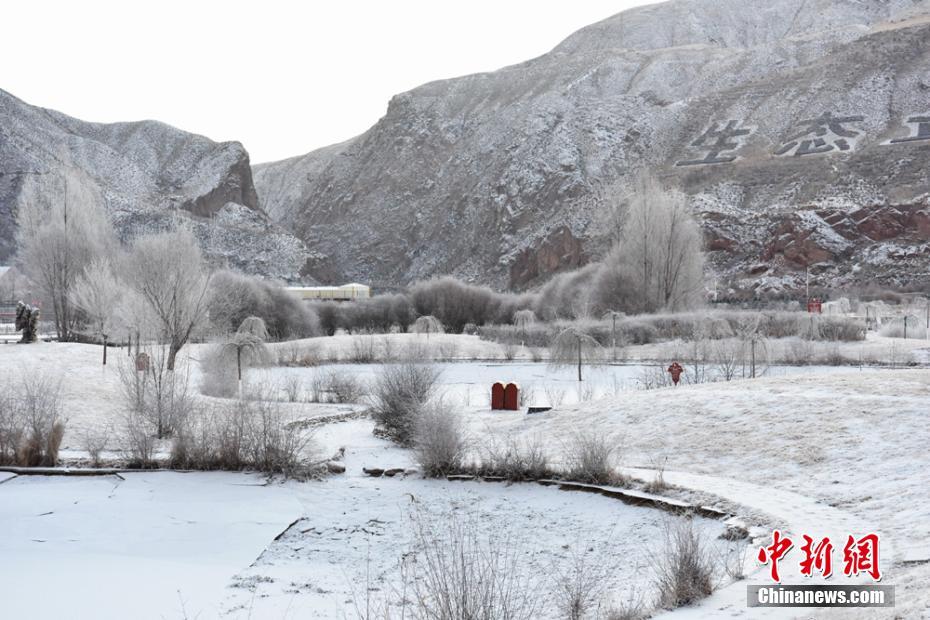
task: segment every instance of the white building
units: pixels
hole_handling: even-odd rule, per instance
[[[366,299],[371,297],[371,290],[369,286],[358,283],[351,283],[338,286],[320,286],[310,287],[290,286],[285,289],[302,300],[313,301],[319,300],[350,301],[358,299]]]

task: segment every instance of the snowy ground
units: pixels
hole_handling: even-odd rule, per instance
[[[509,362],[456,361],[437,363],[436,368],[440,371],[439,382],[444,398],[467,408],[487,408],[490,402],[490,387],[494,382],[515,383],[521,388],[524,406],[548,406],[573,404],[616,396],[625,391],[640,389],[643,383],[658,374],[665,375],[667,364],[626,363],[587,367],[583,369],[583,382],[579,385],[576,366],[554,367],[548,364],[519,361]],[[257,385],[283,386],[289,377],[296,379],[306,388],[317,374],[334,372],[352,374],[368,384],[373,384],[384,365],[378,364],[352,364],[346,363],[306,368],[298,367],[275,367],[250,369],[246,376],[246,382]],[[848,367],[824,366],[768,366],[758,371],[769,377],[848,372]],[[686,368],[683,380],[687,382],[691,368]],[[866,367],[863,372],[874,372],[878,369]]]
[[[130,474],[118,484],[112,479],[0,478],[0,556],[18,560],[0,563],[0,593],[15,607],[62,587],[76,608],[92,593],[90,564],[109,580],[113,605],[134,616],[147,599],[162,617],[179,617],[178,583],[188,612],[202,609],[201,617],[307,617],[312,609],[321,617],[349,617],[365,583],[389,584],[392,567],[409,541],[410,494],[440,514],[454,510],[487,521],[492,531],[511,526],[530,533],[529,554],[541,567],[565,554],[562,542],[635,540],[618,557],[644,558],[642,540],[651,540],[664,515],[597,497],[532,486],[421,481],[415,477],[374,480],[360,475],[361,466],[408,466],[410,455],[370,435],[370,421],[358,420],[321,427],[317,440],[326,453],[346,445],[348,473],[319,482],[269,487],[250,486],[256,479],[239,474]],[[896,586],[896,609],[865,612],[862,617],[930,618],[930,518],[927,404],[930,400],[930,372],[921,368],[905,370],[833,369],[747,380],[644,391],[630,390],[581,404],[567,397],[554,411],[535,415],[487,412],[478,393],[463,408],[475,443],[509,437],[538,438],[557,459],[570,435],[585,427],[616,438],[623,447],[621,463],[640,478],[649,479],[656,463],[665,463],[667,480],[782,525],[790,534],[860,534],[875,530],[882,535],[884,582]],[[99,346],[42,343],[28,346],[0,345],[0,373],[10,376],[27,367],[60,377],[68,411],[66,447],[79,452],[83,430],[118,423],[120,412],[116,363],[101,370]],[[450,390],[481,390],[489,378],[531,383],[536,372],[537,393],[568,379],[540,364],[444,364]],[[810,617],[806,611],[779,610],[766,616],[745,608],[745,586],[741,583],[723,588],[699,607],[674,612],[670,617]],[[899,346],[920,361],[930,342],[869,337],[868,342],[839,345],[853,354],[856,347],[879,355]],[[333,406],[299,403],[288,405],[308,416],[334,411]],[[184,581],[142,580],[138,575],[164,573],[178,569]],[[57,596],[46,615],[30,607],[30,617],[62,617]],[[295,518],[302,519],[277,542],[272,539]],[[190,347],[194,380],[200,347]],[[647,360],[658,345],[646,345],[637,353]],[[462,339],[460,351],[476,341],[449,336]],[[188,595],[186,585],[204,583]],[[761,571],[749,578],[762,583]]]
[[[263,478],[245,474],[156,472],[80,478],[21,476],[0,483],[0,587],[3,618],[93,618],[98,619],[216,617],[229,591],[230,576],[256,559],[272,539],[301,514],[302,508],[288,489],[273,485],[265,487]]]
[[[845,535],[873,531],[881,533],[887,582],[897,586],[897,617],[914,617],[926,612],[930,598],[922,585],[930,575],[930,504],[925,490],[930,486],[930,460],[926,448],[930,438],[926,407],[930,399],[930,372],[919,369],[793,376],[625,393],[617,398],[571,406],[535,416],[478,412],[468,417],[475,433],[538,438],[558,453],[565,438],[583,427],[615,435],[624,447],[623,463],[649,470],[658,462],[666,463],[668,481],[707,492],[764,513],[787,527],[796,537],[815,529]],[[727,604],[727,615],[746,615],[744,590]],[[836,509],[810,513],[812,506]],[[791,500],[781,501],[781,493],[791,494]],[[880,609],[872,615],[891,617]],[[709,614],[711,602],[700,609]]]

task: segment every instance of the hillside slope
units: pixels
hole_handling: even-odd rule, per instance
[[[154,121],[107,124],[87,123],[54,111],[31,106],[0,89],[0,265],[11,260],[15,251],[15,213],[24,201],[57,201],[68,195],[101,202],[123,239],[168,226],[176,216],[189,220],[206,253],[215,264],[234,266],[251,272],[280,277],[294,277],[303,264],[307,254],[304,244],[272,222],[259,207],[247,152],[238,142],[217,143]]]
[[[711,266],[722,285],[744,290],[777,291],[798,287],[808,266],[818,283],[841,286],[857,282],[912,284],[927,281],[930,246],[930,185],[927,180],[930,126],[916,120],[930,113],[930,2],[922,0],[857,1],[853,0],[677,0],[630,10],[576,32],[545,56],[497,71],[430,83],[392,98],[384,118],[360,137],[295,158],[253,167],[261,207],[315,250],[307,270],[320,279],[400,284],[443,272],[501,287],[525,288],[556,272],[599,258],[611,240],[613,216],[635,172],[646,169],[688,194],[705,227]],[[889,143],[908,136],[922,139]]]

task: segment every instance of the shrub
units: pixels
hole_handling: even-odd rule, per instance
[[[402,445],[410,445],[413,438],[414,422],[417,416],[435,393],[440,372],[432,366],[408,362],[397,365],[389,365],[382,368],[373,388],[373,401],[372,413],[377,423],[388,436]]]
[[[542,445],[537,438],[522,445],[512,438],[504,442],[493,441],[485,446],[481,464],[478,470],[480,474],[488,476],[498,476],[510,481],[519,481],[536,480],[555,477]]]
[[[37,466],[54,466],[58,464],[60,446],[65,428],[64,422],[61,418],[62,410],[60,383],[57,379],[26,371],[20,381],[0,384],[0,465]]]
[[[444,333],[444,327],[441,321],[435,317],[430,315],[425,315],[418,317],[411,327],[411,332],[419,334],[426,334],[428,338],[432,334],[439,334]]]
[[[283,284],[266,281],[229,270],[215,272],[211,279],[209,292],[208,311],[214,332],[221,334],[234,332],[247,317],[254,316],[262,318],[267,326],[271,340],[282,340],[320,335],[320,321],[312,307],[288,292]]]
[[[351,345],[348,355],[348,361],[355,363],[362,364],[373,363],[376,359],[374,336],[368,335],[366,336],[357,336],[352,338]]]
[[[609,553],[600,554],[596,559],[591,557],[588,552],[594,552],[593,547],[581,553],[572,548],[570,562],[558,571],[554,585],[554,601],[561,617],[570,620],[583,620],[587,618],[597,617],[596,613],[604,600],[611,582],[611,574],[616,568],[604,560],[610,557]]]
[[[532,620],[538,617],[540,594],[532,586],[528,573],[520,561],[525,551],[504,535],[494,532],[484,533],[472,522],[464,522],[457,516],[434,518],[417,512],[414,517],[415,551],[406,555],[414,559],[409,565],[409,582],[410,616],[419,619],[485,619]]]
[[[155,466],[156,438],[150,426],[150,420],[146,417],[140,407],[132,407],[124,411],[122,433],[122,451],[130,466],[142,469],[147,469]]]
[[[457,343],[453,340],[452,341],[440,342],[438,348],[438,356],[443,361],[454,361],[458,356],[459,352]]]
[[[158,438],[168,438],[194,407],[194,400],[189,391],[189,377],[186,366],[183,362],[174,370],[169,369],[170,354],[167,346],[158,345],[145,348],[149,359],[148,370],[137,371],[132,362],[121,361],[119,368],[120,385],[125,407],[132,415],[125,418],[127,425],[139,426],[137,429],[126,429],[130,435],[135,435],[139,432],[147,432],[153,434]]]
[[[109,426],[103,429],[96,431],[85,431],[82,445],[90,457],[91,461],[93,467],[100,467],[102,454],[107,448],[109,440]]]
[[[441,477],[461,471],[467,447],[466,437],[463,423],[459,414],[441,401],[424,406],[416,417],[414,424],[413,445],[417,459],[425,475],[432,477]]]
[[[664,473],[667,462],[667,456],[663,459],[658,459],[653,462],[653,468],[656,472],[654,478],[646,483],[643,488],[646,493],[660,494],[668,490],[669,486],[664,479]]]
[[[202,394],[209,396],[221,398],[231,398],[237,395],[237,372],[235,356],[235,352],[220,345],[214,345],[207,348],[200,360],[201,377],[199,387]]]
[[[323,355],[320,350],[321,348],[318,342],[311,341],[300,343],[288,343],[278,348],[277,365],[304,367],[318,366],[324,362]]]
[[[300,401],[303,395],[303,382],[300,376],[292,374],[285,377],[282,382],[282,390],[288,402],[294,403]]]
[[[606,435],[592,432],[580,432],[574,435],[566,448],[566,476],[573,481],[595,484],[617,484],[624,483],[625,479],[615,470],[618,447],[616,441]]]
[[[713,590],[713,565],[701,535],[695,528],[691,519],[686,519],[673,526],[667,527],[664,551],[658,555],[654,566],[656,587],[659,593],[659,605],[666,608],[673,609],[694,603],[710,595]]]
[[[499,313],[502,296],[485,287],[463,283],[451,277],[447,276],[415,284],[410,291],[410,298],[415,312],[421,316],[433,316],[453,333],[461,333],[466,323],[483,324],[495,320]]]
[[[310,381],[309,396],[310,402],[329,402],[343,404],[351,404],[360,403],[367,394],[367,387],[363,381],[353,373],[330,368],[320,370],[314,374]]]
[[[641,620],[648,617],[643,599],[632,596],[627,600],[620,604],[615,604],[607,610],[604,616],[605,620]]]
[[[264,397],[257,401],[238,401],[190,416],[176,434],[172,442],[171,463],[173,467],[204,470],[238,470],[247,469],[269,474],[282,474],[287,477],[305,478],[318,473],[318,461],[314,460],[313,438],[310,432],[296,424],[296,420],[286,414],[279,404]]]
[[[557,408],[561,406],[566,395],[566,390],[556,384],[551,383],[547,383],[544,390],[550,407]]]
[[[905,333],[905,318],[896,318],[885,323],[879,330],[880,335],[886,337],[904,338],[906,336],[910,338],[921,338],[925,336],[926,332],[923,322],[916,317],[912,315],[906,317],[906,324],[907,328]],[[821,333],[826,328],[821,325]]]

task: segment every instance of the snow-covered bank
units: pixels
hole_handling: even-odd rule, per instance
[[[669,471],[710,476],[725,481],[704,490],[767,514],[788,525],[803,519],[804,506],[785,506],[783,512],[757,501],[760,495],[739,494],[737,482],[747,482],[761,489],[789,492],[832,507],[880,533],[888,550],[885,582],[898,585],[896,613],[903,618],[926,608],[930,600],[919,580],[930,575],[930,565],[918,563],[930,559],[930,501],[925,494],[930,485],[930,458],[926,449],[930,436],[926,415],[930,392],[930,373],[921,369],[873,372],[851,371],[810,376],[792,376],[624,393],[616,398],[570,406],[531,416],[477,411],[467,418],[475,432],[538,438],[556,455],[562,448],[565,438],[581,427],[616,436],[623,446],[622,463],[647,468],[663,461]],[[688,487],[701,478],[684,476],[677,481]],[[834,523],[824,523],[824,529],[833,529]]]
[[[590,554],[589,562],[610,566],[610,587],[618,602],[633,594],[649,601],[653,596],[649,554],[659,551],[665,526],[679,518],[655,509],[629,506],[617,500],[586,493],[572,493],[538,485],[424,480],[417,476],[374,478],[362,474],[362,466],[410,467],[410,453],[371,435],[372,422],[356,420],[322,428],[317,438],[327,450],[345,444],[347,474],[322,481],[288,485],[302,504],[304,517],[279,540],[274,542],[255,564],[239,574],[227,607],[232,618],[355,618],[358,610],[364,613],[368,595],[374,608],[387,599],[394,600],[401,585],[399,567],[403,555],[413,550],[414,513],[422,511],[441,524],[454,517],[476,524],[483,536],[509,540],[539,597],[547,598],[537,617],[559,618],[549,597],[557,571],[566,569],[576,554]],[[732,545],[715,539],[723,530],[723,522],[697,518],[695,522],[717,553],[725,553]]]

